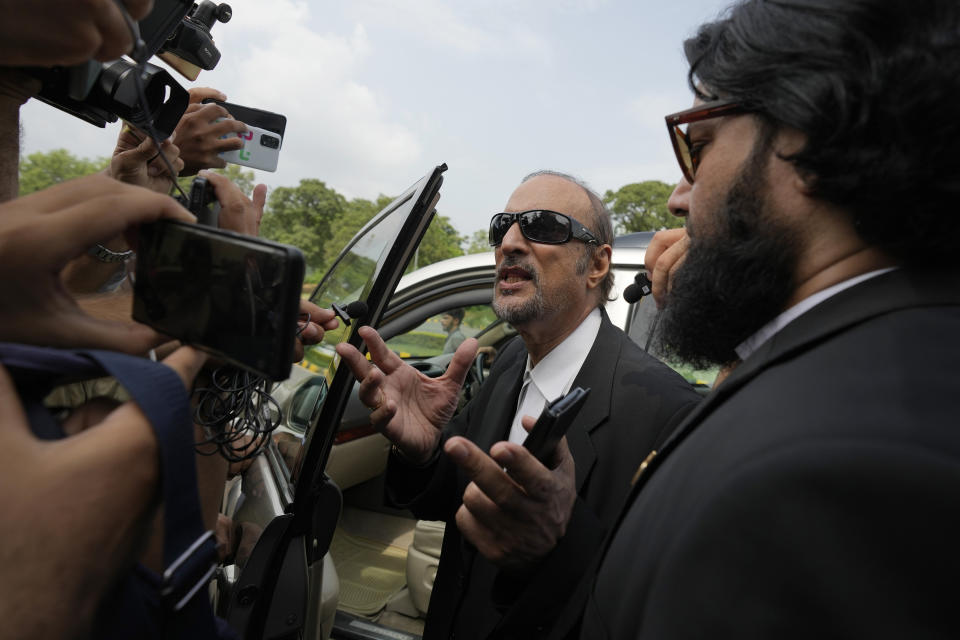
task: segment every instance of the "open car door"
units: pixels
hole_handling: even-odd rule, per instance
[[[333,308],[341,314],[339,329],[327,332],[322,343],[307,348],[304,359],[307,368],[295,368],[296,380],[287,381],[293,395],[286,424],[300,425],[301,429],[283,428],[240,479],[227,487],[223,513],[232,518],[241,534],[240,548],[233,562],[218,570],[215,601],[216,609],[244,639],[321,638],[320,594],[324,588],[324,561],[338,520],[342,501],[339,489],[323,472],[354,381],[353,376],[334,351],[335,345],[344,341],[361,348],[357,328],[363,324],[377,326],[393,291],[433,217],[446,165],[439,165],[375,216],[346,246],[311,296],[311,301],[325,308]]]

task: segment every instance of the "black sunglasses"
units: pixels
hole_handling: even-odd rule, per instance
[[[491,246],[499,246],[507,232],[514,223],[518,223],[522,234],[527,240],[545,244],[563,244],[574,238],[589,244],[600,245],[599,240],[581,223],[572,217],[554,211],[537,209],[520,212],[506,212],[495,214],[491,220],[489,230],[489,242]]]

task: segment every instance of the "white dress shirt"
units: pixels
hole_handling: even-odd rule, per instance
[[[548,353],[535,367],[531,367],[531,361],[528,353],[525,371],[517,408],[509,435],[509,442],[522,443],[528,434],[521,424],[522,416],[529,415],[535,418],[539,416],[548,401],[552,401],[569,391],[596,339],[602,320],[600,309],[596,307],[570,335]]]
[[[735,348],[736,352],[741,361],[745,360],[751,355],[764,343],[771,338],[788,324],[820,303],[844,290],[869,279],[891,271],[897,267],[889,267],[865,273],[843,281],[832,286],[819,291],[804,299],[780,314]]]

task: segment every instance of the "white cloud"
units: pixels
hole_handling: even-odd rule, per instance
[[[194,84],[174,74],[183,86],[214,86],[227,94],[231,102],[278,112],[287,116],[287,128],[277,174],[257,172],[257,179],[274,186],[295,184],[303,177],[319,177],[345,195],[371,197],[393,184],[398,191],[411,180],[410,167],[420,164],[421,146],[415,131],[394,119],[387,101],[373,89],[356,80],[374,49],[361,23],[345,34],[322,33],[312,27],[309,3],[286,0],[271,2],[269,11],[253,0],[233,0],[234,17],[228,24],[215,24],[211,32],[222,55],[217,69],[203,72]],[[105,133],[68,116],[51,113],[52,108],[32,101],[24,109],[24,152],[66,147],[79,156],[109,155],[116,135],[116,127]]]
[[[378,25],[403,34],[412,41],[428,42],[437,47],[483,58],[510,58],[520,55],[548,63],[553,60],[553,52],[548,38],[531,27],[521,17],[529,15],[529,7],[510,2],[464,3],[450,3],[443,0],[369,0],[352,6],[352,11],[365,23]]]
[[[312,28],[309,7],[302,2],[271,3],[270,11],[264,11],[259,3],[243,0],[232,4],[237,18],[226,25],[218,25],[215,35],[224,57],[219,68],[210,75],[210,81],[227,93],[232,101],[283,113],[288,119],[278,175],[257,177],[275,184],[294,184],[302,177],[320,177],[345,195],[375,196],[384,177],[405,170],[419,159],[421,150],[416,134],[406,126],[394,121],[388,105],[373,89],[356,81],[373,49],[364,26],[358,23],[348,35],[324,34]]]

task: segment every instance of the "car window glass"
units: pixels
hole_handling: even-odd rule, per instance
[[[430,317],[409,331],[397,335],[387,340],[387,345],[402,358],[428,358],[455,351],[464,338],[473,337],[496,320],[495,314],[489,305],[474,305],[463,307],[458,307]]]
[[[650,295],[631,305],[631,314],[629,319],[627,332],[630,338],[652,355],[671,367],[692,384],[698,387],[711,388],[719,371],[719,366],[706,369],[698,369],[670,358],[660,348],[656,337],[657,306]]]
[[[345,307],[356,300],[367,300],[376,273],[380,270],[390,248],[396,240],[405,222],[408,198],[391,204],[391,214],[376,219],[330,269],[309,299],[322,308]],[[306,347],[300,369],[296,368],[290,378],[273,391],[286,410],[288,426],[295,432],[304,432],[319,414],[327,395],[328,386],[332,381],[340,361],[335,352],[335,346],[348,338],[353,328],[341,319],[336,329],[326,331],[323,340],[318,344]],[[301,435],[279,434],[276,439],[284,439],[284,457],[288,467],[293,467],[303,441]],[[288,393],[290,399],[283,402]]]

